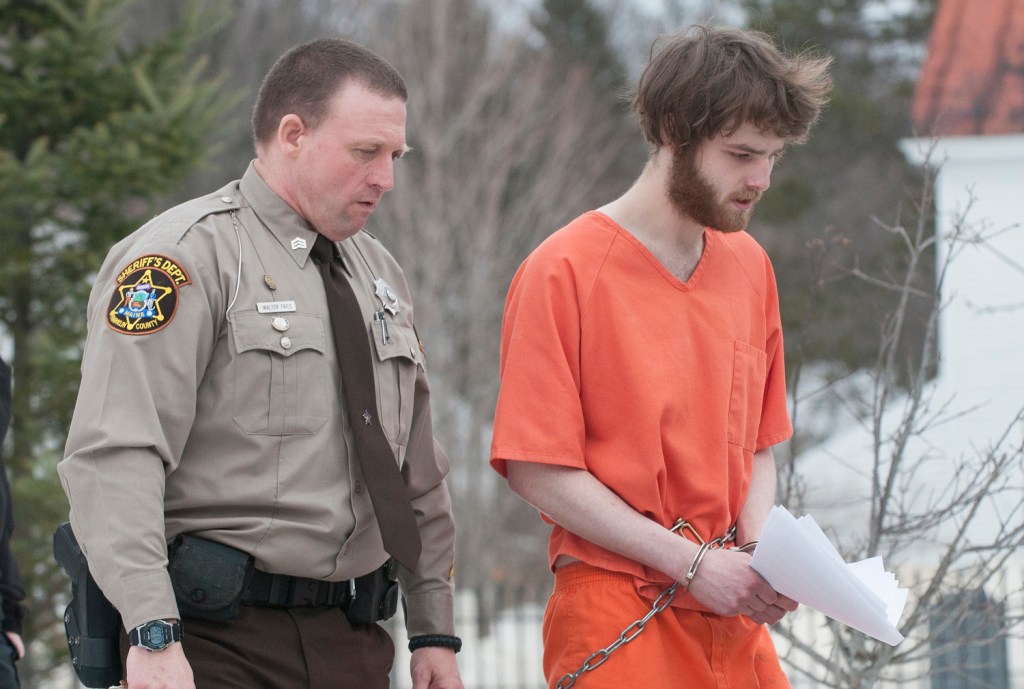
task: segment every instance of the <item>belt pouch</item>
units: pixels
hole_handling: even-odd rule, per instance
[[[355,598],[350,602],[345,614],[352,624],[365,626],[389,619],[396,613],[399,595],[399,586],[395,578],[395,562],[389,559],[383,566],[355,580]]]
[[[237,617],[241,598],[253,570],[253,557],[242,551],[220,543],[186,534],[178,536],[169,548],[169,572],[181,617],[220,622],[230,622]]]

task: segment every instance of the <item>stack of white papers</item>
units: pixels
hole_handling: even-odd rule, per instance
[[[796,519],[783,507],[775,505],[769,514],[750,565],[778,592],[831,618],[895,647],[904,638],[896,626],[905,606],[908,590],[900,587],[894,575],[884,569],[881,556],[847,564],[813,518],[808,515]]]

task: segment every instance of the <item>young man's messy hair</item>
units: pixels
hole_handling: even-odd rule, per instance
[[[675,148],[693,146],[721,134],[729,134],[748,122],[791,143],[803,143],[825,103],[832,85],[828,70],[833,59],[805,52],[790,56],[784,55],[766,33],[695,24],[676,34],[661,38],[652,47],[652,58],[639,80],[631,107],[638,116],[646,139],[655,146],[669,145]]]

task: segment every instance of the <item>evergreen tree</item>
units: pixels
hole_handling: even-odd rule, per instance
[[[219,20],[199,2],[190,3],[180,24],[155,41],[131,45],[122,40],[122,19],[133,3],[127,0],[0,0],[0,289],[0,332],[9,347],[14,374],[13,423],[5,459],[11,473],[16,526],[15,549],[30,595],[32,613],[26,639],[37,644],[21,667],[25,687],[51,670],[66,653],[62,627],[54,616],[67,591],[67,581],[52,562],[51,533],[68,512],[56,475],[79,378],[80,349],[85,332],[85,305],[93,276],[108,247],[136,227],[153,210],[149,202],[202,158],[207,137],[227,102],[217,79],[207,76],[203,59],[193,59],[191,48],[218,26]]]

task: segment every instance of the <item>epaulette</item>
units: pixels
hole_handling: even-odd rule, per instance
[[[176,239],[207,216],[238,210],[244,206],[236,180],[217,191],[182,203],[159,214],[143,225],[137,232],[154,232],[162,236],[171,235]]]

